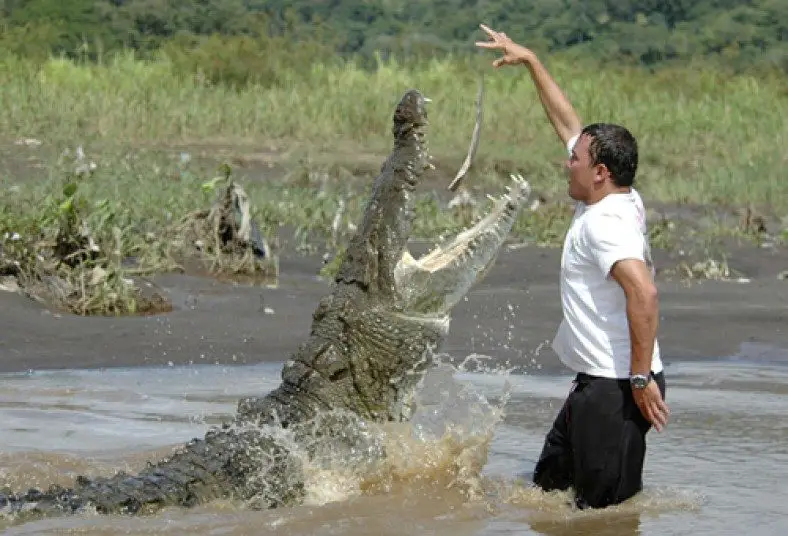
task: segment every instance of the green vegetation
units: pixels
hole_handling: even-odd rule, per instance
[[[152,238],[136,235],[121,206],[107,198],[88,199],[81,188],[89,169],[77,167],[74,171],[64,173],[65,179],[59,186],[57,179],[48,182],[53,191],[44,193],[34,199],[11,199],[4,203],[0,227],[0,274],[15,276],[19,284],[30,297],[77,314],[145,314],[168,310],[169,306],[160,295],[154,293],[146,295],[134,284],[132,277],[141,273],[170,269],[160,255],[141,270],[123,265],[126,257],[143,250],[148,256],[161,245]],[[8,191],[21,193],[20,188],[10,187]]]
[[[788,69],[788,5],[782,0],[608,0],[437,0],[426,3],[415,0],[387,0],[379,2],[356,0],[317,2],[310,0],[194,0],[187,2],[168,0],[5,0],[0,6],[0,15],[5,23],[4,46],[27,55],[44,56],[52,53],[94,58],[125,47],[148,54],[175,40],[188,41],[193,37],[211,35],[265,37],[286,36],[295,40],[317,42],[338,54],[373,59],[377,53],[410,58],[472,52],[480,21],[499,27],[543,53],[565,52],[581,58],[652,66],[694,60],[711,61],[738,69],[765,68]]]
[[[254,144],[302,158],[307,163],[314,153],[344,151],[348,160],[371,159],[375,169],[390,145],[390,110],[405,88],[417,86],[432,98],[430,147],[446,175],[461,163],[473,125],[473,104],[478,76],[488,66],[486,61],[435,60],[414,66],[391,61],[370,72],[350,62],[340,66],[296,65],[278,71],[287,82],[284,87],[251,84],[237,90],[223,85],[207,85],[184,75],[167,59],[144,63],[124,54],[97,66],[53,58],[39,67],[14,58],[0,59],[0,103],[5,111],[0,120],[0,128],[6,138],[40,138],[52,150],[62,151],[70,139],[89,148],[126,150],[194,143],[236,144],[239,149]],[[784,136],[788,105],[785,79],[673,68],[650,76],[636,69],[619,68],[600,71],[555,61],[550,66],[587,122],[612,119],[630,126],[641,144],[641,189],[657,200],[734,205],[767,204],[783,209],[788,201],[782,171],[785,161],[783,151],[776,150]],[[542,193],[563,194],[565,187],[560,178],[564,155],[547,123],[525,70],[512,69],[487,75],[485,83],[485,120],[479,157],[480,169],[521,170]],[[144,165],[137,152],[123,167]],[[336,162],[352,168],[354,162],[337,158]]]
[[[195,215],[207,216],[219,196],[226,164],[249,197],[252,217],[275,246],[280,227],[293,230],[295,250],[335,256],[358,220],[370,182],[390,148],[391,109],[404,90],[416,86],[432,98],[430,144],[438,169],[420,193],[415,237],[427,240],[455,231],[485,211],[485,202],[446,211],[446,185],[464,157],[474,120],[474,102],[478,77],[485,71],[485,118],[479,155],[465,183],[477,199],[496,192],[511,171],[528,177],[542,203],[538,210],[525,212],[515,226],[512,239],[546,246],[560,243],[569,215],[562,172],[565,155],[545,119],[525,70],[511,69],[489,73],[492,55],[466,54],[480,16],[514,34],[532,35],[535,48],[562,52],[543,56],[587,122],[609,119],[629,125],[641,143],[639,187],[652,203],[710,206],[733,212],[744,206],[779,215],[788,213],[788,185],[782,176],[788,88],[778,60],[785,30],[782,2],[751,2],[741,8],[722,2],[696,2],[680,11],[681,2],[653,2],[636,17],[620,2],[602,23],[590,3],[583,4],[588,16],[549,19],[554,3],[534,4],[526,25],[521,5],[504,17],[504,2],[487,2],[481,12],[468,2],[438,2],[419,12],[403,0],[334,8],[331,25],[308,31],[300,23],[327,15],[296,1],[287,17],[277,2],[204,1],[188,3],[194,13],[184,13],[165,0],[113,2],[35,0],[2,4],[6,24],[0,36],[0,150],[3,155],[0,171],[0,276],[13,274],[28,293],[77,314],[130,314],[167,309],[141,279],[154,272],[190,269],[195,258],[208,273],[256,279],[276,274],[276,265],[261,267],[250,261],[249,251],[231,252],[212,246],[216,237],[193,238]],[[666,54],[690,65],[660,61],[660,69],[644,69],[631,63],[654,63],[635,53],[636,61],[599,69],[595,61],[626,57],[620,43],[648,43],[656,20],[673,33],[667,41],[711,21],[753,25],[747,43],[720,49],[706,33],[708,48],[686,56]],[[684,236],[683,229],[664,219],[651,228],[659,247],[669,247]],[[712,219],[708,227],[715,235],[754,234]],[[598,27],[577,41],[568,27],[592,20]],[[735,73],[738,58],[758,57],[758,69]],[[615,40],[637,27],[643,29],[644,39]],[[661,20],[654,14],[668,7],[676,13]],[[249,18],[245,4],[267,12]],[[719,49],[713,65],[704,61],[715,46]],[[430,27],[421,37],[413,38],[413,28]],[[87,155],[74,161],[78,147]],[[771,14],[752,20],[753,12]]]

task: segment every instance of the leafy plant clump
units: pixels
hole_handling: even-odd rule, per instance
[[[222,167],[223,175],[203,183],[201,187],[205,197],[215,195],[216,199],[210,208],[192,212],[170,230],[175,245],[174,252],[183,258],[197,257],[211,274],[218,276],[242,276],[274,284],[278,277],[278,258],[263,235],[259,225],[253,218],[251,202],[245,190],[230,178],[231,169],[225,163]]]
[[[253,207],[248,195],[230,176],[229,167],[224,166],[224,175],[202,183],[199,190],[191,184],[179,192],[179,198],[156,202],[154,207],[141,207],[140,203],[149,203],[148,194],[131,196],[124,202],[103,197],[91,199],[98,181],[89,182],[93,170],[79,165],[58,188],[57,194],[49,194],[23,212],[15,208],[26,203],[6,203],[0,209],[0,285],[7,290],[17,290],[56,309],[80,315],[119,315],[152,314],[171,310],[171,304],[144,276],[173,271],[190,271],[233,280],[247,279],[271,284],[278,278],[278,258],[264,236],[264,232],[253,218]],[[216,198],[208,208],[189,211],[201,198],[205,200]],[[175,219],[168,213],[171,208],[187,213],[185,217]],[[164,220],[152,219],[157,207],[164,207]],[[141,181],[135,185],[139,193],[147,186]]]
[[[0,222],[2,236],[0,259],[3,275],[15,278],[18,289],[35,300],[78,315],[111,315],[152,314],[170,310],[171,306],[160,293],[144,291],[135,279],[135,269],[125,265],[123,253],[127,248],[124,230],[114,222],[116,216],[107,200],[101,200],[91,205],[80,192],[80,182],[85,179],[83,173],[75,172],[68,177],[59,195],[47,196],[39,210],[27,215],[9,215]]]

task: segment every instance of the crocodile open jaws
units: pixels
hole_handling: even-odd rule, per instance
[[[353,434],[342,427],[358,427],[364,423],[408,420],[412,413],[412,396],[449,329],[451,310],[490,268],[530,192],[527,182],[518,176],[482,220],[417,260],[406,250],[415,216],[415,189],[431,164],[425,141],[428,100],[417,89],[405,92],[393,115],[393,148],[374,183],[370,199],[330,290],[316,308],[308,337],[294,352],[283,367],[280,386],[262,397],[240,400],[235,418],[182,446],[175,454],[149,465],[135,475],[123,473],[101,478],[79,477],[72,488],[56,487],[0,496],[0,513],[30,512],[36,517],[90,511],[106,514],[150,512],[166,506],[191,506],[219,498],[237,500],[257,508],[268,508],[298,503],[304,496],[303,455],[293,455],[292,441],[318,445],[321,437],[353,441]],[[289,443],[271,429],[289,434]]]

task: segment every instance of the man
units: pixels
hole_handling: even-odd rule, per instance
[[[647,433],[652,426],[660,432],[667,423],[669,410],[664,401],[665,381],[656,334],[658,326],[658,293],[654,282],[642,200],[632,186],[638,162],[637,142],[627,128],[611,124],[594,124],[583,127],[578,114],[534,53],[501,33],[481,25],[491,41],[477,43],[478,47],[503,51],[493,66],[523,65],[528,69],[548,119],[570,154],[567,164],[569,196],[576,201],[576,209],[564,243],[561,262],[560,285],[563,318],[552,345],[562,362],[577,374],[573,386],[546,439],[534,472],[534,484],[545,490],[573,488],[577,507],[601,508],[627,500],[641,490]]]

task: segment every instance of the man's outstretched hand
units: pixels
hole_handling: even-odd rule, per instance
[[[534,57],[534,53],[529,49],[512,41],[505,33],[494,31],[484,24],[480,24],[480,28],[489,36],[490,41],[477,41],[475,46],[488,49],[501,50],[504,55],[493,62],[493,67],[498,67],[506,65],[515,65],[527,63]]]

